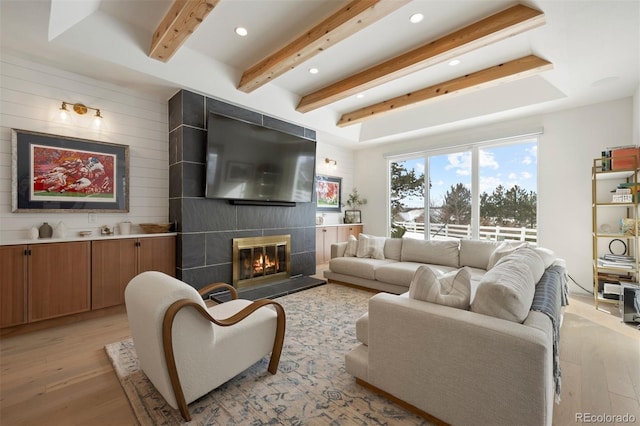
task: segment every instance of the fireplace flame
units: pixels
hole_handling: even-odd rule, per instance
[[[253,270],[254,274],[263,274],[267,271],[271,270],[275,268],[277,271],[277,257],[274,261],[267,255],[260,254],[258,258],[254,262],[253,266]]]

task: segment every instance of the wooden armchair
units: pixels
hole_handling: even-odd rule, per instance
[[[179,409],[186,422],[191,419],[187,404],[211,391],[254,364],[270,352],[271,356],[268,371],[273,374],[277,372],[285,331],[285,313],[281,305],[271,300],[264,299],[253,302],[237,298],[237,292],[232,286],[222,283],[212,284],[198,291],[186,283],[158,271],[150,271],[139,274],[131,280],[125,290],[125,300],[131,333],[141,368],[171,407]],[[217,288],[225,288],[231,292],[232,300],[208,308],[201,297]]]

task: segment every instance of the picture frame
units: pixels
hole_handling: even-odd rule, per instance
[[[125,145],[42,133],[12,128],[12,212],[66,212],[73,211],[96,212],[129,212],[129,147]]]
[[[341,201],[342,178],[320,175],[316,175],[316,211],[333,212],[341,212]]]
[[[345,210],[344,221],[344,223],[351,224],[357,224],[361,223],[361,211],[359,210]]]

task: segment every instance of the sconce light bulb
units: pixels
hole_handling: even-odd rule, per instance
[[[63,102],[59,110],[60,117],[62,120],[66,120],[68,116],[68,111],[66,107],[68,105],[64,102]]]

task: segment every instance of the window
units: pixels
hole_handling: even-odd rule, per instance
[[[537,138],[530,138],[507,144],[479,144],[462,150],[454,149],[447,151],[428,152],[420,158],[398,158],[390,161],[391,190],[390,199],[391,235],[398,237],[427,239],[460,238],[500,240],[517,240],[537,242]]]

